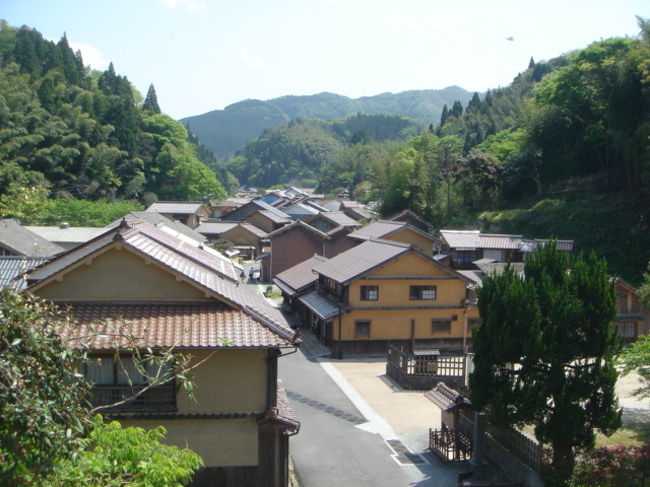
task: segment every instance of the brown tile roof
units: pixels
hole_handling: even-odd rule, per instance
[[[404,243],[381,240],[369,240],[332,258],[325,262],[319,263],[313,268],[316,272],[341,283],[346,283],[380,265],[408,252],[412,249],[410,245]]]
[[[135,346],[139,347],[189,349],[291,347],[293,343],[242,311],[234,309],[221,302],[193,302],[187,303],[73,303],[68,306],[75,319],[61,330],[62,335],[76,348],[88,348],[92,350],[109,350]]]
[[[289,426],[292,431],[297,432],[299,431],[301,424],[290,404],[288,397],[281,380],[277,380],[277,408],[276,419],[288,426]]]
[[[183,276],[190,282],[214,295],[217,299],[231,303],[235,307],[240,309],[280,335],[290,340],[295,340],[295,334],[280,311],[272,307],[260,296],[254,296],[221,277],[213,268],[217,264],[205,265],[214,256],[198,248],[187,253],[179,240],[168,236],[177,245],[164,245],[157,239],[151,237],[151,233],[162,232],[146,222],[135,223],[130,222],[108,231],[103,235],[85,244],[62,255],[30,274],[29,282],[40,281],[50,278],[117,241],[121,242],[126,248],[150,258],[170,270]]]
[[[433,236],[419,229],[412,226],[405,222],[399,221],[395,221],[379,220],[368,225],[349,234],[349,237],[361,240],[367,240],[373,238],[385,238],[395,233],[408,228],[414,232],[426,237],[433,241],[434,240]]]
[[[317,281],[318,275],[312,272],[312,270],[316,264],[328,261],[326,257],[316,255],[276,275],[273,282],[290,295],[293,295]]]

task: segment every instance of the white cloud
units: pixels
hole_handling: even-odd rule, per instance
[[[239,56],[240,60],[244,62],[245,65],[254,70],[259,71],[265,69],[265,62],[260,58],[252,56],[249,52],[247,47],[241,47],[239,50]]]
[[[178,7],[182,8],[190,12],[198,12],[204,10],[206,6],[206,2],[203,0],[162,0],[163,4],[170,8],[174,9]]]
[[[103,70],[107,68],[109,64],[109,61],[105,59],[101,51],[94,46],[72,42],[69,42],[71,49],[76,52],[77,50],[81,51],[84,64],[86,66],[90,65],[94,70]]]

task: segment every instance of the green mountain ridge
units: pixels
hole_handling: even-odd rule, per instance
[[[221,158],[227,158],[243,149],[248,142],[260,136],[263,131],[298,119],[315,119],[328,120],[345,117],[356,113],[398,115],[414,118],[427,125],[438,122],[445,104],[450,105],[457,100],[464,104],[471,99],[472,93],[457,86],[452,86],[439,90],[411,90],[398,93],[385,93],[353,99],[345,96],[327,92],[311,95],[288,95],[264,101],[251,99],[234,103],[221,110],[215,110],[199,115],[184,118],[180,120],[209,149]]]

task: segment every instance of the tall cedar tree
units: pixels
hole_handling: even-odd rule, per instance
[[[525,263],[525,277],[521,277],[510,267],[501,275],[486,276],[478,293],[478,307],[484,324],[474,332],[475,346],[475,369],[470,378],[471,401],[479,409],[488,408],[492,423],[502,426],[535,425],[535,435],[540,442],[551,445],[553,455],[549,473],[549,485],[564,486],[573,472],[576,449],[593,448],[595,439],[595,428],[609,435],[621,425],[621,414],[614,391],[617,376],[613,358],[620,348],[620,340],[610,325],[615,313],[615,296],[613,286],[606,272],[606,263],[592,255],[587,261],[580,255],[571,266],[568,256],[551,243],[532,255]]]
[[[150,84],[146,97],[143,104],[143,110],[149,111],[156,114],[160,114],[161,112],[158,102],[156,92],[153,84]]]

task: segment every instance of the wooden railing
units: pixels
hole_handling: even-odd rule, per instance
[[[453,355],[448,351],[443,350],[441,355],[428,355],[421,353],[413,353],[409,350],[403,350],[394,345],[389,345],[387,360],[387,374],[403,386],[412,389],[428,389],[441,381],[459,387],[464,387],[466,361],[466,357],[458,354]]]
[[[442,429],[436,430],[430,429],[429,442],[429,448],[444,461],[462,461],[470,458],[472,450],[472,446],[470,438],[458,431],[443,425]]]
[[[511,428],[505,428],[493,426],[488,422],[486,425],[486,434],[505,449],[537,473],[541,471],[542,455],[543,448],[535,439],[531,438],[523,433]],[[461,413],[459,415],[458,428],[461,433],[467,435],[472,435],[474,421]]]
[[[173,383],[152,387],[137,395],[145,386],[133,385],[135,386],[107,386],[97,385],[93,387],[92,392],[91,402],[93,406],[105,406],[116,405],[107,409],[107,411],[176,411],[176,389]]]

